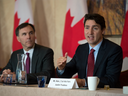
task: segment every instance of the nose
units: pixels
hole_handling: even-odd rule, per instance
[[[89,34],[93,34],[93,29],[91,27],[88,31]]]
[[[30,38],[30,34],[27,34],[27,38]]]

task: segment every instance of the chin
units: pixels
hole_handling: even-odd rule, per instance
[[[91,40],[91,42],[89,39],[88,43],[92,43],[91,44],[95,42]]]
[[[28,46],[26,47],[28,48],[32,48],[34,46],[32,45]]]

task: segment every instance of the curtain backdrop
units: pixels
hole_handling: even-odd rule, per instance
[[[31,0],[32,6],[32,11],[33,15],[34,23],[36,30],[36,35],[38,44],[39,44],[52,48],[54,52],[54,62],[55,66],[57,65],[56,63],[58,58],[61,56],[62,56],[62,43],[64,30],[65,18],[66,11],[67,5],[67,0]],[[0,67],[4,67],[7,63],[10,57],[12,49],[12,40],[13,34],[14,16],[14,12],[15,0],[0,0]],[[120,45],[121,37],[117,37],[113,38],[109,37],[108,39],[109,39]]]

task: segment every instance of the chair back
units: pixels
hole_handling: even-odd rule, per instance
[[[121,87],[126,86],[128,86],[128,70],[121,72],[120,77],[120,85]]]

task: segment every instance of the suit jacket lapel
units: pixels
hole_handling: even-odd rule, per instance
[[[88,46],[85,51],[86,51],[85,62],[85,68],[86,72],[85,73],[85,77],[88,77],[86,76],[87,74],[87,65],[88,61],[89,49],[89,44]]]
[[[87,67],[88,58],[89,52],[89,44],[88,46],[85,51],[86,51],[85,62],[86,60],[85,64],[85,67]]]
[[[95,65],[93,74],[95,75],[96,71],[97,71],[99,66],[100,66],[101,63],[100,63],[103,59],[103,57],[105,53],[105,49],[107,45],[106,46],[105,39],[103,39],[103,41],[100,47],[97,57]]]
[[[24,54],[24,52],[22,48],[20,51],[21,54]]]
[[[88,53],[89,54],[89,44],[87,43],[88,44],[84,46],[82,51],[82,55],[81,55],[82,57],[81,57],[83,61],[82,61],[83,64],[82,67],[85,68],[85,72],[83,74],[84,77],[86,77],[86,70],[87,70]],[[87,47],[86,46],[87,46]],[[85,73],[85,74],[84,74]]]
[[[38,45],[36,43],[35,46],[32,58],[32,73],[35,73],[36,69],[36,65],[38,57],[38,53],[39,53],[38,49]]]

